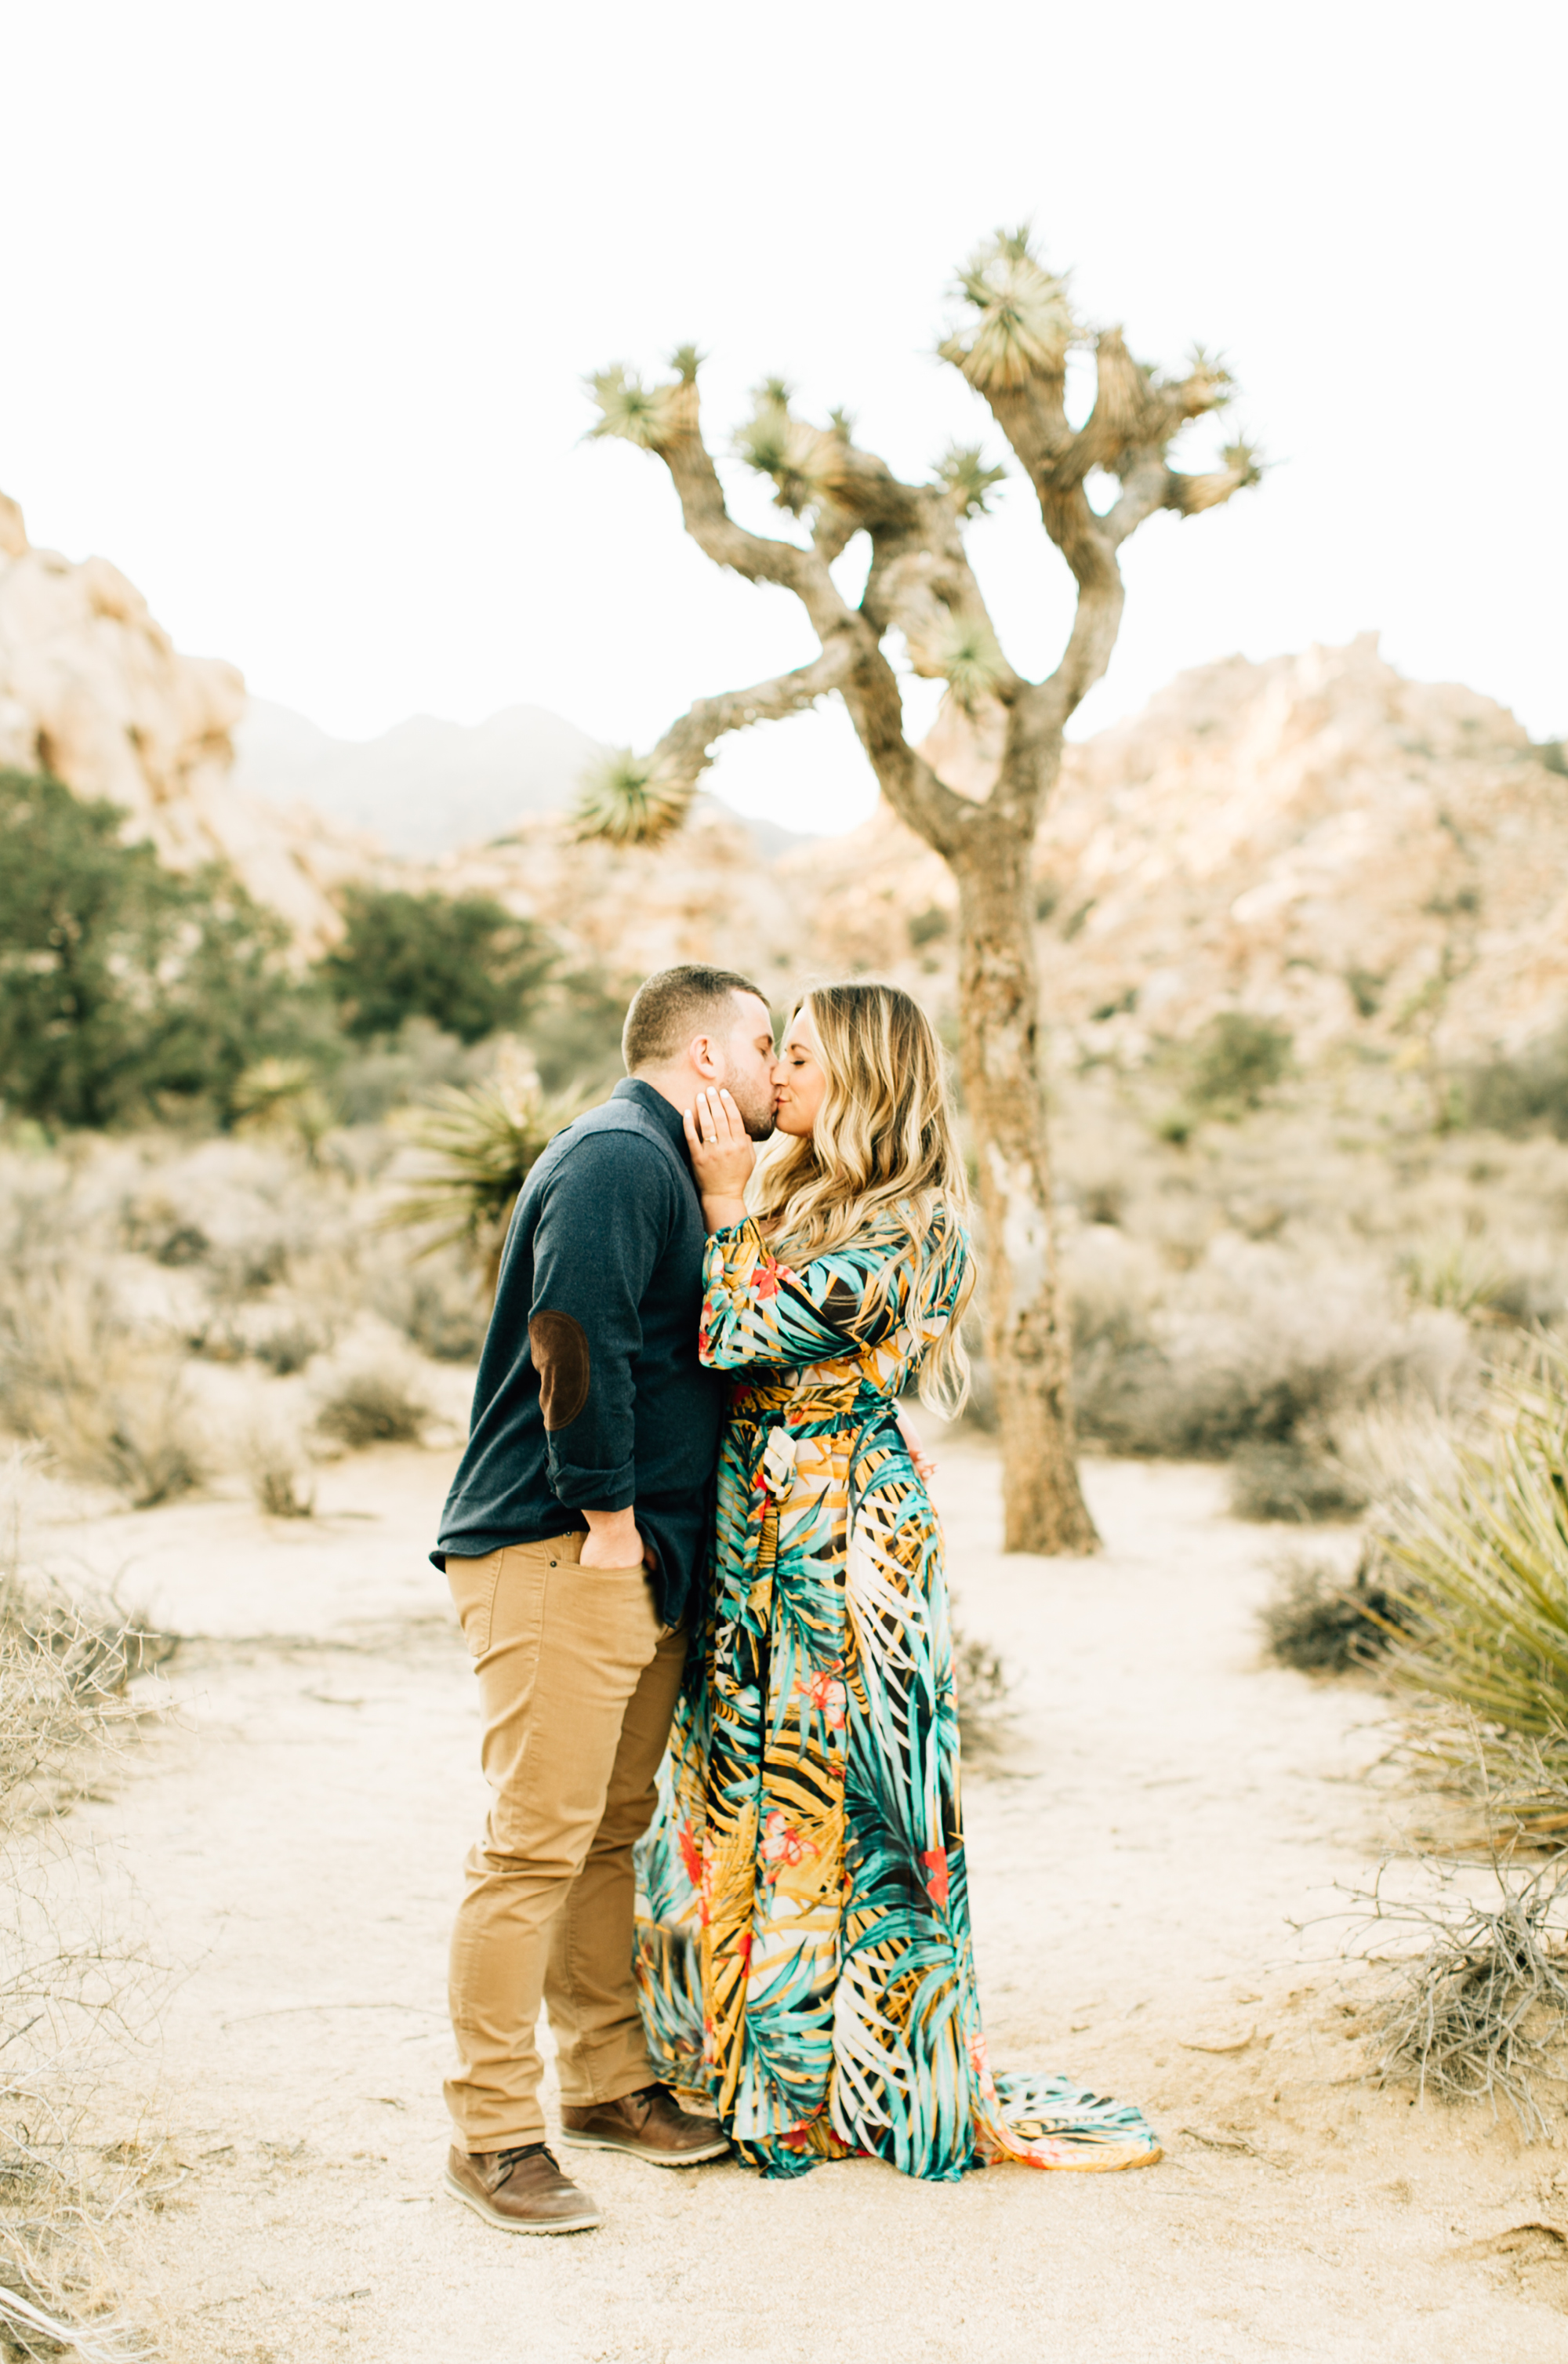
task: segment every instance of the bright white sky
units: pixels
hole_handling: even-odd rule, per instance
[[[1175,362],[1195,338],[1227,351],[1243,390],[1233,416],[1282,463],[1261,491],[1190,524],[1158,519],[1130,546],[1127,620],[1110,674],[1074,725],[1088,730],[1134,708],[1179,668],[1240,650],[1257,657],[1381,627],[1386,654],[1417,676],[1461,678],[1512,705],[1538,736],[1568,730],[1564,669],[1564,22],[1561,0],[1212,0],[1094,7],[1049,0],[840,0],[831,10],[482,0],[0,0],[6,96],[0,165],[7,354],[0,376],[0,484],[23,503],[35,541],[120,563],[183,647],[239,663],[255,691],[357,737],[421,710],[472,722],[506,703],[538,701],[607,740],[647,745],[691,698],[803,661],[816,646],[790,597],[722,575],[686,541],[661,466],[627,446],[584,443],[584,371],[699,340],[710,438],[723,444],[759,375],[782,371],[817,411],[842,401],[895,468],[919,474],[951,435],[1001,440],[962,380],[931,356],[954,263],[991,228],[1029,215],[1091,318],[1123,321],[1140,356]],[[837,710],[731,741],[713,784],[739,803],[802,827],[849,827],[874,800],[846,719]],[[973,547],[1011,656],[1037,674],[1053,662],[1069,610],[1063,573],[1017,478]],[[752,522],[772,516],[753,479],[737,496]]]

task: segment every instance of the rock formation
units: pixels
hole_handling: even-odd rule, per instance
[[[1237,657],[1183,675],[1135,718],[1071,749],[1038,844],[1037,878],[1045,1015],[1067,1054],[1140,1059],[1161,1037],[1186,1038],[1217,1010],[1238,1007],[1279,1019],[1307,1054],[1347,1042],[1408,1064],[1514,1049],[1568,1020],[1568,779],[1505,708],[1466,687],[1408,682],[1363,639],[1257,664]],[[400,859],[309,809],[239,794],[230,776],[245,686],[231,665],[179,655],[126,577],[101,557],[76,564],[28,544],[17,507],[0,496],[0,764],[50,768],[82,794],[112,797],[169,861],[184,867],[218,854],[288,920],[306,957],[339,930],[334,894],[350,876],[494,897],[550,926],[572,956],[625,981],[677,959],[709,958],[751,972],[782,997],[809,976],[876,970],[951,1009],[953,891],[943,864],[884,809],[856,831],[765,860],[747,825],[706,800],[688,830],[658,853],[577,844],[562,814],[524,813],[505,838],[423,859]],[[937,768],[967,794],[984,790],[985,739],[947,718],[927,744]]]
[[[0,766],[51,772],[83,796],[107,798],[126,808],[128,835],[146,837],[171,865],[188,869],[217,856],[231,863],[254,895],[280,909],[305,951],[316,950],[339,929],[331,890],[345,877],[374,862],[374,848],[297,809],[287,816],[235,794],[228,782],[234,757],[231,731],[246,708],[245,685],[239,670],[221,661],[180,655],[136,588],[105,558],[93,556],[79,563],[29,544],[19,507],[0,494]]]
[[[1184,674],[1136,717],[1071,749],[1038,842],[1039,942],[1046,1017],[1084,1052],[1138,1059],[1159,1036],[1186,1037],[1219,1009],[1240,1008],[1278,1019],[1308,1054],[1344,1039],[1412,1058],[1425,1045],[1445,1058],[1517,1047],[1568,1020],[1568,782],[1507,709],[1465,686],[1411,683],[1380,657],[1374,634],[1257,664],[1238,657]],[[942,864],[884,809],[858,831],[784,863],[811,915],[810,954],[944,986],[951,965],[944,924],[954,899]]]

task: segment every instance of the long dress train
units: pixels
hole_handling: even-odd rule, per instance
[[[751,1221],[717,1233],[708,1243],[701,1354],[708,1365],[739,1372],[719,1461],[717,1560],[706,1619],[662,1772],[659,1811],[639,1851],[639,1972],[644,2018],[658,2074],[718,2113],[742,2157],[773,2177],[802,2174],[824,2158],[870,2152],[920,2178],[948,2180],[993,2159],[1095,2172],[1152,2163],[1160,2146],[1137,2110],[1098,2099],[1062,2077],[994,2073],[988,2065],[973,1970],[962,1829],[951,1638],[939,1524],[895,1422],[899,1393],[951,1319],[969,1256],[962,1230],[939,1213],[917,1268],[884,1223],[795,1272],[775,1261]]]

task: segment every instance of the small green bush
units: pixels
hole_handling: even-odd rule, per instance
[[[1260,1613],[1268,1654],[1279,1664],[1308,1673],[1344,1674],[1374,1662],[1385,1653],[1403,1620],[1399,1602],[1378,1576],[1375,1556],[1365,1553],[1349,1583],[1331,1563],[1296,1557],[1280,1563],[1276,1591]]]
[[[283,1321],[261,1334],[251,1350],[256,1359],[277,1377],[290,1377],[303,1370],[331,1341],[319,1328],[298,1318]]]
[[[1219,1115],[1259,1107],[1269,1091],[1284,1080],[1292,1067],[1293,1038],[1290,1032],[1270,1020],[1242,1010],[1220,1011],[1202,1028],[1193,1042],[1186,1098],[1198,1110]]]
[[[428,1261],[385,1274],[377,1290],[377,1310],[404,1332],[416,1347],[434,1361],[462,1364],[477,1360],[484,1344],[489,1315],[488,1299],[472,1263],[449,1251],[431,1257]]]
[[[612,990],[604,975],[589,967],[560,975],[527,1020],[523,1032],[545,1092],[561,1095],[578,1087],[589,1091],[613,1084],[623,1073],[620,1047],[628,998],[624,992]]]
[[[162,867],[149,844],[123,842],[126,814],[109,802],[80,799],[58,780],[0,771],[0,1075],[6,1113],[70,1126],[112,1127],[203,1102],[227,1122],[239,1078],[261,1059],[329,1055],[328,1020],[317,998],[293,980],[286,961],[288,930],[218,864],[183,876]]]
[[[342,894],[345,935],[317,965],[317,974],[339,1009],[345,1031],[356,1040],[395,1035],[409,1018],[423,1018],[465,1044],[517,1026],[539,996],[554,963],[554,945],[534,920],[514,915],[491,897],[411,893],[350,883]]]
[[[1230,1511],[1236,1518],[1259,1522],[1291,1521],[1307,1523],[1350,1519],[1366,1507],[1366,1492],[1348,1471],[1298,1441],[1252,1442],[1240,1446],[1231,1464]]]
[[[1456,1071],[1451,1078],[1457,1121],[1461,1126],[1513,1134],[1544,1131],[1568,1140],[1568,1030],[1567,1026],[1514,1055],[1473,1063]]]
[[[376,1444],[417,1442],[430,1413],[429,1407],[400,1373],[379,1366],[364,1366],[339,1374],[320,1400],[316,1424],[322,1434],[354,1451]]]

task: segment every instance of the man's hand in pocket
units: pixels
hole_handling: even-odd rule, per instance
[[[589,1531],[582,1547],[579,1563],[583,1567],[622,1570],[650,1564],[650,1555],[636,1524],[635,1508],[629,1506],[618,1511],[583,1511]]]

